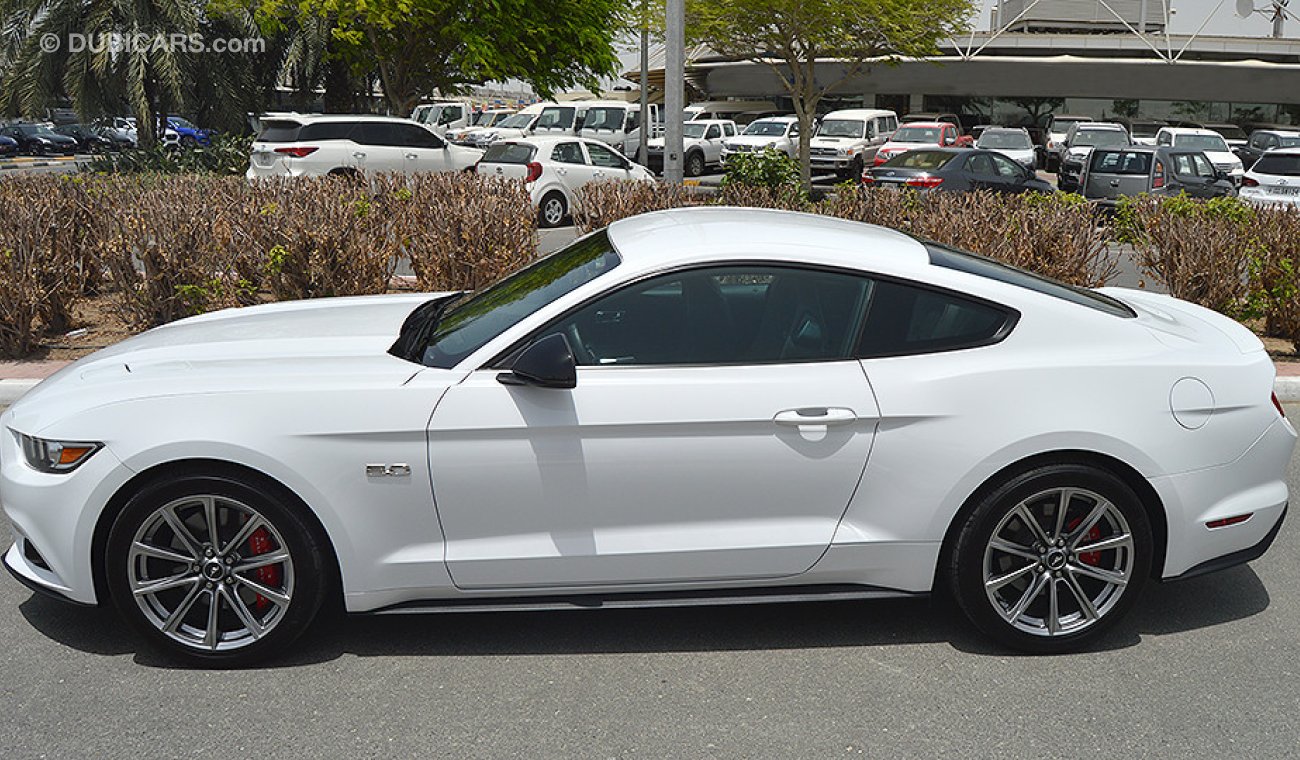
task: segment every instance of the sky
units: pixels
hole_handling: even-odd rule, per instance
[[[1247,19],[1238,18],[1235,14],[1236,0],[1177,0],[1171,0],[1171,7],[1175,11],[1170,17],[1169,32],[1176,34],[1193,34],[1208,17],[1209,21],[1202,34],[1228,36],[1270,36],[1272,28],[1270,17],[1255,14]],[[996,0],[983,0],[983,9],[975,26],[979,29],[987,29],[990,25],[991,13]],[[1300,20],[1289,17],[1284,31],[1287,37],[1300,37]],[[1271,0],[1255,0],[1255,7],[1260,8],[1271,7]],[[1300,0],[1293,0],[1294,12],[1300,15]],[[1157,4],[1163,0],[1148,0]],[[1081,2],[1090,2],[1093,0],[1077,0]]]

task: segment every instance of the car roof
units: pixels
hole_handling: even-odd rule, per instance
[[[558,143],[567,142],[580,142],[588,144],[598,144],[605,147],[611,147],[597,139],[582,137],[571,134],[535,135],[506,140],[497,144],[525,144],[540,147],[552,146]]]
[[[1028,130],[1023,127],[990,126],[988,126],[983,129],[983,134],[987,134],[999,132],[1012,132],[1028,134]]]
[[[1300,130],[1268,129],[1262,129],[1251,133],[1252,135],[1256,134],[1260,134],[1282,136],[1295,136],[1300,135]]]
[[[877,268],[920,268],[929,266],[929,253],[919,241],[894,230],[823,215],[753,208],[715,207],[693,207],[648,213],[616,221],[607,228],[610,239],[626,263],[642,270],[651,270],[680,261],[685,251],[709,251],[713,259],[742,258],[763,254],[788,256],[795,259],[816,258],[820,263],[859,270]]]
[[[1175,135],[1193,135],[1216,136],[1221,136],[1212,129],[1204,128],[1174,127],[1165,127],[1160,130]]]
[[[422,126],[420,123],[404,117],[389,116],[368,114],[295,114],[293,115],[279,115],[263,119],[263,121],[287,121],[296,122],[302,125],[318,123],[331,123],[357,121],[390,122],[411,124]]]
[[[855,118],[875,118],[892,116],[896,116],[895,112],[883,109],[844,109],[840,110],[832,111],[822,116],[823,120],[834,118],[854,119]]]
[[[765,122],[798,122],[798,117],[794,115],[779,115],[777,116],[769,116],[756,119],[750,123]]]
[[[1076,125],[1076,130],[1102,130],[1127,131],[1123,125],[1115,122],[1095,122],[1082,122]]]
[[[1268,151],[1265,155],[1271,156],[1278,155],[1300,155],[1300,147],[1286,147],[1282,148],[1278,148]]]
[[[906,122],[900,126],[925,128],[934,127],[954,126],[951,122],[935,121],[915,121],[911,122]]]

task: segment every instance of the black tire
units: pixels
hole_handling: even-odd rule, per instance
[[[538,213],[539,225],[543,228],[554,228],[562,226],[564,220],[568,214],[567,202],[563,194],[558,191],[551,191],[544,196],[539,203],[539,209]]]
[[[1096,468],[1073,464],[1044,466],[1013,477],[984,496],[964,520],[944,567],[947,584],[961,610],[975,626],[1006,647],[1030,653],[1049,654],[1077,650],[1087,646],[1124,616],[1137,600],[1152,565],[1153,541],[1147,513],[1136,494],[1120,478]],[[1067,493],[1062,529],[1057,532],[1055,515],[1063,493]],[[1073,550],[1114,540],[1119,547],[1093,552]],[[1020,517],[1022,506],[1040,524],[1037,532]],[[1093,527],[1085,524],[1096,511],[1102,514]],[[1000,540],[996,548],[992,543],[996,534]],[[1027,556],[1015,553],[1028,548]]]
[[[194,136],[185,135],[180,138],[179,144],[182,149],[189,150],[195,149],[199,147],[199,142]]]
[[[152,482],[132,496],[114,522],[109,535],[104,570],[110,595],[118,611],[153,645],[176,659],[199,666],[238,667],[264,660],[298,638],[311,625],[333,583],[326,538],[298,510],[260,484],[233,476],[188,474]],[[206,499],[211,497],[218,527],[217,549],[225,541],[225,553],[207,558],[206,506]],[[135,550],[137,540],[183,557],[196,557],[189,567],[170,559],[147,556]],[[133,593],[149,582],[190,579],[171,588],[139,595]],[[239,570],[244,563],[257,564],[257,556],[284,555],[288,557],[259,569]],[[190,535],[183,538],[163,512],[183,522]],[[213,599],[216,603],[214,635],[208,632]],[[177,619],[174,631],[166,632],[168,620]],[[264,595],[249,583],[260,585]],[[247,623],[249,615],[258,630]]]
[[[705,158],[702,152],[697,151],[693,151],[687,155],[685,165],[685,175],[688,177],[698,177],[704,174],[706,166]]]

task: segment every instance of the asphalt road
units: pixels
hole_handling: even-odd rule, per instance
[[[231,672],[177,669],[146,649],[109,613],[73,608],[32,594],[6,575],[0,581],[0,756],[7,758],[385,758],[412,757],[643,758],[1003,757],[1176,758],[1293,757],[1300,753],[1300,522],[1292,518],[1269,553],[1254,564],[1182,583],[1149,586],[1138,609],[1092,652],[1068,656],[1024,657],[993,649],[940,604],[924,600],[779,605],[712,609],[491,614],[337,619],[306,637],[288,660],[267,669]],[[1300,457],[1288,473],[1292,492],[1300,492]]]

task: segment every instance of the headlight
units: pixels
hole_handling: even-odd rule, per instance
[[[39,472],[50,473],[67,473],[73,471],[86,461],[97,451],[103,447],[102,443],[92,442],[54,441],[37,438],[14,431],[28,465]]]

